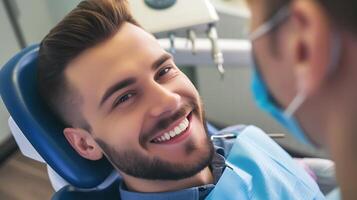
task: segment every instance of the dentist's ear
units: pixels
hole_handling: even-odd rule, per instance
[[[320,4],[316,1],[293,1],[291,8],[291,16],[296,28],[296,35],[295,40],[293,43],[293,56],[294,68],[293,70],[296,78],[298,90],[299,92],[303,92],[308,96],[318,91],[321,86],[328,76],[330,61],[330,53],[333,46],[331,39],[332,37],[332,33],[331,24],[329,24],[328,15]]]
[[[98,160],[102,158],[103,154],[102,150],[98,145],[89,132],[83,129],[77,128],[65,128],[63,132],[67,140],[76,151],[83,157],[90,160]]]

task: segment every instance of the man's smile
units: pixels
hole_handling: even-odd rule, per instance
[[[160,144],[171,144],[179,142],[186,138],[188,136],[189,136],[190,131],[190,127],[192,115],[192,112],[186,116],[182,119],[182,118],[173,123],[165,130],[159,133],[155,138],[151,140],[151,143]]]

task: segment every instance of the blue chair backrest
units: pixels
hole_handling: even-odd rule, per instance
[[[98,161],[90,161],[79,156],[69,144],[63,135],[64,125],[57,120],[46,107],[43,101],[39,96],[36,85],[36,72],[38,52],[39,48],[37,44],[23,50],[12,58],[0,71],[0,94],[10,114],[27,139],[47,163],[53,169],[63,178],[73,186],[79,188],[92,188],[97,186],[104,181],[113,170],[111,164],[104,158]]]

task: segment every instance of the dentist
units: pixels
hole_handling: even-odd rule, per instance
[[[357,155],[357,145],[353,142],[357,142],[357,93],[356,87],[357,69],[356,65],[357,59],[355,52],[357,52],[357,2],[352,0],[247,0],[252,14],[250,38],[252,42],[253,56],[255,63],[252,88],[258,105],[270,114],[290,131],[301,143],[325,148],[336,163],[336,171],[343,199],[357,199],[357,193]]]

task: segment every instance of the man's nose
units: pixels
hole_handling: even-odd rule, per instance
[[[150,97],[152,104],[150,111],[151,116],[156,117],[158,117],[166,114],[168,115],[172,114],[179,109],[180,102],[181,98],[181,96],[168,88],[156,83],[153,86],[152,93],[151,91]]]

